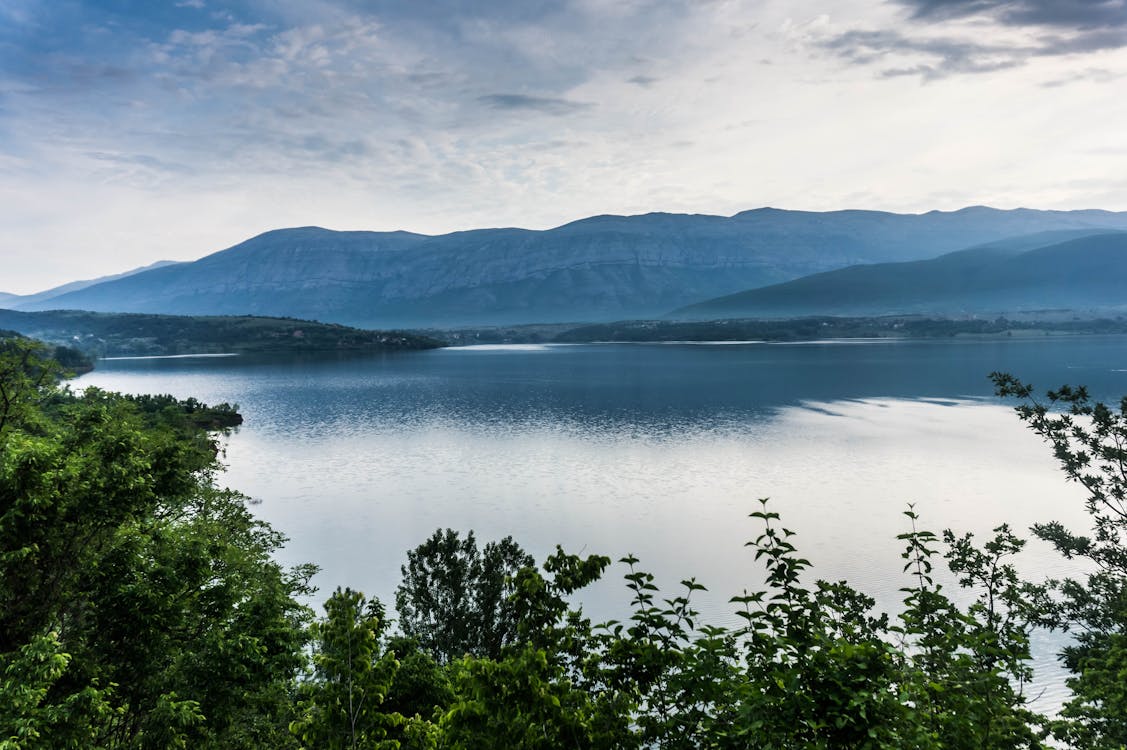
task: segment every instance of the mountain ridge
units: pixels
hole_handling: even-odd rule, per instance
[[[1127,212],[1047,212],[969,207],[960,211],[899,214],[878,211],[798,212],[772,208],[753,209],[727,217],[704,214],[597,215],[545,230],[511,228],[476,229],[439,235],[405,232],[334,231],[312,226],[271,230],[192,262],[148,271],[15,307],[24,310],[64,308],[111,312],[282,315],[369,327],[528,323],[567,320],[591,321],[654,317],[695,302],[860,263],[913,260],[1018,235],[1047,231],[1127,230]]]
[[[177,265],[179,261],[160,260],[149,264],[119,273],[102,276],[91,279],[73,281],[38,292],[25,295],[0,292],[0,307],[18,306],[38,303],[95,285],[168,266]]]

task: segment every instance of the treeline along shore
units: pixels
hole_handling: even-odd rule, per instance
[[[1127,317],[1095,318],[1047,313],[1043,315],[1009,318],[1004,316],[951,318],[922,316],[845,317],[827,316],[777,319],[726,319],[702,321],[634,320],[595,324],[541,324],[476,328],[426,329],[419,333],[457,345],[513,343],[669,342],[682,341],[803,341],[846,338],[873,338],[930,339],[956,337],[997,337],[1127,333]]]
[[[368,330],[307,320],[253,316],[195,316],[89,312],[73,310],[34,312],[0,310],[0,329],[8,329],[49,342],[68,346],[94,357],[127,356],[151,356],[216,353],[359,351],[411,351],[439,347],[443,342],[420,335],[399,331]]]
[[[0,330],[10,330],[80,352],[84,358],[233,353],[406,352],[453,346],[489,344],[712,341],[803,341],[850,338],[897,338],[1000,337],[1127,333],[1127,317],[1091,318],[1049,310],[1039,315],[953,318],[920,316],[844,317],[829,316],[781,319],[726,319],[705,321],[633,320],[594,324],[565,323],[408,330],[371,330],[307,320],[250,316],[193,316],[69,311],[23,312],[0,309]],[[72,369],[86,367],[87,363],[66,362]]]

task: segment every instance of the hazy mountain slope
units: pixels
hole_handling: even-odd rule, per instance
[[[968,312],[1008,312],[1052,308],[1091,309],[1101,307],[1127,306],[1127,232],[1087,236],[1021,251],[1005,246],[983,247],[952,253],[925,261],[855,266],[718,298],[679,309],[671,316],[698,319],[730,317],[772,317],[818,315],[872,315],[910,313],[950,314]]]
[[[178,264],[177,262],[164,260],[124,272],[92,279],[75,281],[30,295],[20,295],[4,293],[0,293],[0,308],[7,309],[22,309],[42,303],[54,298],[98,284],[123,278],[140,273]]]
[[[860,262],[924,258],[972,244],[1033,232],[1127,228],[1127,213],[1003,211],[975,207],[956,212],[903,215],[863,211],[815,213],[761,209],[728,217],[668,214],[592,217],[550,230],[486,229],[431,237],[403,232],[337,232],[311,227],[269,232],[195,262],[155,270],[73,292],[23,309],[63,308],[135,312],[282,315],[376,327],[616,319],[657,315],[687,303]]]
[[[83,289],[21,309],[80,309],[110,312],[150,312],[176,314],[263,314],[340,321],[329,313],[369,299],[369,285],[386,278],[404,252],[426,237],[409,233],[337,232],[308,227],[268,232],[194,262],[156,270]]]
[[[771,241],[782,239],[780,246],[795,238],[823,236],[835,239],[843,245],[850,245],[859,239],[858,255],[863,263],[927,259],[943,253],[1002,240],[1049,232],[1077,230],[1083,232],[1096,228],[1127,230],[1127,214],[1095,210],[1067,211],[1041,211],[1028,209],[998,210],[978,205],[951,212],[934,211],[916,215],[854,210],[822,213],[760,209],[737,214],[733,219],[742,223],[745,229]]]

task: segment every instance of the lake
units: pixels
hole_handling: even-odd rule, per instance
[[[671,594],[680,579],[694,576],[711,590],[698,601],[707,621],[732,624],[728,596],[761,586],[762,572],[743,543],[759,531],[748,515],[767,496],[820,578],[845,579],[894,610],[906,581],[896,535],[909,529],[903,510],[912,502],[927,528],[985,533],[1005,521],[1023,532],[1034,522],[1055,519],[1087,529],[1080,488],[1066,483],[1048,448],[993,396],[988,372],[1006,370],[1043,389],[1066,383],[1086,384],[1101,398],[1116,400],[1127,391],[1127,337],[1076,336],[980,340],[819,342],[795,344],[629,344],[482,346],[389,355],[297,357],[256,356],[107,360],[75,383],[134,393],[164,393],[238,403],[247,422],[226,442],[226,483],[256,500],[256,512],[290,537],[283,560],[320,564],[322,594],[344,584],[391,602],[406,552],[439,527],[474,530],[481,541],[511,535],[540,560],[558,544],[571,552],[637,556]],[[623,615],[628,598],[617,565],[581,599],[595,618]],[[1031,542],[1020,563],[1032,575],[1063,575],[1072,570],[1045,545]],[[1060,637],[1040,639],[1038,657],[1050,704],[1062,694],[1051,654]]]

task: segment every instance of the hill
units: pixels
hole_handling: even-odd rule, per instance
[[[175,261],[161,260],[148,265],[123,272],[91,279],[74,281],[33,294],[24,295],[5,293],[0,292],[0,308],[9,309],[20,309],[33,307],[65,294],[81,290],[94,285],[127,277],[135,274],[177,264]]]
[[[0,327],[53,344],[72,347],[91,356],[138,356],[216,353],[331,351],[392,351],[429,349],[443,345],[434,339],[404,332],[372,331],[302,320],[244,316],[182,316],[99,313],[76,311],[27,312],[0,310]]]
[[[1021,251],[1013,247],[983,247],[947,254],[930,260],[855,266],[717,298],[675,310],[669,317],[696,319],[735,317],[791,317],[815,315],[871,315],[916,314],[948,315],[972,313],[1017,312],[1049,309],[1098,310],[1127,307],[1127,233],[1110,233],[1077,238]]]
[[[43,353],[62,367],[68,376],[86,373],[94,369],[91,357],[87,354],[73,347],[45,342],[38,342],[47,345],[47,350]],[[15,340],[25,340],[29,338],[16,331],[0,329],[0,356],[8,347],[8,342]]]
[[[1127,214],[1092,211],[1054,212],[978,208],[910,215],[868,211],[800,212],[764,208],[729,217],[670,214],[592,217],[549,230],[487,229],[432,236],[400,232],[337,232],[314,227],[271,231],[194,262],[158,268],[23,305],[18,309],[57,309],[184,314],[245,314],[300,317],[369,327],[477,325],[568,320],[593,321],[656,316],[692,302],[859,263],[915,260],[978,244],[1036,232],[1057,231],[1092,232],[1127,228]]]

